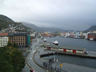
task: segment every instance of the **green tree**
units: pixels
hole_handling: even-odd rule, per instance
[[[21,72],[21,71],[24,66],[24,61],[25,63],[24,58],[21,51],[20,51],[16,48],[12,47],[14,46],[8,45],[7,47],[1,48],[0,49],[0,72]]]

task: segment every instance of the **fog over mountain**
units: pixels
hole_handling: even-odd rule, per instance
[[[85,30],[91,26],[94,25],[96,25],[96,0],[0,0],[0,14],[6,15],[7,16],[14,20],[14,21],[25,22],[31,23],[41,27],[53,27],[60,28],[66,30]]]
[[[52,27],[40,27],[35,25],[35,24],[24,22],[21,23],[28,27],[33,29],[34,30],[38,32],[60,32],[73,31],[71,30],[65,30],[60,28]]]

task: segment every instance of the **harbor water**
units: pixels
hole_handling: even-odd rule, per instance
[[[48,42],[52,42],[56,40],[60,43],[58,44],[66,47],[70,47],[71,49],[71,47],[76,48],[86,48],[87,51],[92,51],[96,52],[96,41],[91,41],[83,39],[78,39],[68,38],[58,37],[55,37],[51,38],[46,38]],[[44,57],[47,59],[48,58],[52,58],[53,57],[57,58],[59,62],[64,63],[68,63],[82,66],[96,69],[96,59],[80,58],[80,57],[66,56],[64,56],[60,55],[62,56],[58,55],[60,56],[56,56]]]
[[[56,39],[59,43],[59,45],[70,48],[86,48],[87,51],[96,51],[96,41],[91,41],[83,39],[77,39],[71,38],[57,37],[53,37],[51,38],[47,38],[47,41],[50,42],[54,42]]]

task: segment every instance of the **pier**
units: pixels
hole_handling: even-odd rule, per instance
[[[41,54],[40,57],[44,57],[54,55],[64,55],[77,57],[85,58],[96,59],[96,56],[90,55],[91,54],[86,55],[82,55],[72,54],[65,53],[57,52],[53,52],[51,53]]]
[[[86,58],[96,59],[96,52],[90,51],[86,51],[86,49],[84,48],[79,49],[81,48],[68,48],[54,45],[46,45],[45,48],[45,50],[52,51],[53,51],[53,52],[40,55],[40,57],[48,56],[53,55],[64,55],[73,56],[77,57]]]

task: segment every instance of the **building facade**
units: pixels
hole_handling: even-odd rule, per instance
[[[88,40],[96,40],[96,33],[89,33],[88,36]]]
[[[8,33],[0,33],[0,47],[3,47],[8,45]]]
[[[30,38],[28,34],[26,33],[11,33],[13,34],[9,34],[9,42],[13,44],[13,43],[17,45],[17,46],[21,48],[26,47],[30,45]]]

